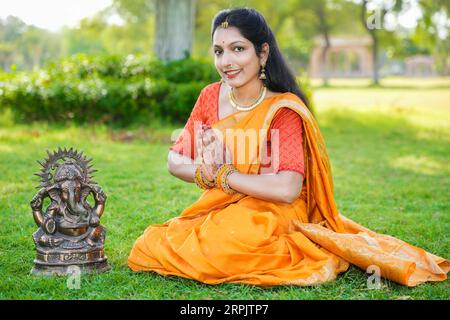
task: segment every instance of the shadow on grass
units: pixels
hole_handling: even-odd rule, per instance
[[[430,129],[424,129],[411,124],[403,118],[395,115],[389,116],[381,114],[334,111],[323,114],[320,125],[328,150],[332,166],[336,200],[341,213],[378,232],[390,234],[401,238],[406,241],[444,255],[449,252],[448,238],[444,229],[450,227],[450,217],[445,213],[450,211],[449,197],[450,179],[448,161],[450,154],[450,138],[448,134]]]
[[[394,170],[391,164],[392,159],[400,158],[405,156],[418,157],[424,157],[446,164],[450,155],[450,136],[443,133],[433,132],[426,137],[418,135],[423,129],[412,124],[403,118],[394,114],[390,117],[386,115],[360,112],[330,110],[320,119],[319,124],[326,143],[331,160],[344,165],[349,158],[358,161],[362,161],[372,168],[380,170],[387,169]],[[443,178],[449,173],[448,166],[445,171],[435,172],[431,175]],[[344,171],[349,168],[345,166],[341,168],[347,175],[353,172]],[[413,171],[406,169],[402,173],[413,173]]]

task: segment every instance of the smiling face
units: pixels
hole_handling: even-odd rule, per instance
[[[268,52],[268,44],[263,45],[263,52],[259,58],[256,53],[255,49],[251,41],[242,36],[239,30],[235,27],[230,27],[226,29],[219,27],[215,30],[213,38],[213,47],[215,59],[215,66],[222,79],[231,87],[238,88],[254,81],[261,81],[259,78],[261,65],[266,63]]]

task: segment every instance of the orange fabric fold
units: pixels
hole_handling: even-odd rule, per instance
[[[441,281],[446,279],[450,266],[448,261],[390,236],[379,234],[361,226],[340,214],[334,200],[331,168],[323,139],[316,122],[307,108],[298,97],[288,92],[265,100],[256,109],[235,113],[215,123],[213,127],[221,131],[225,140],[231,151],[234,164],[240,173],[251,174],[258,173],[269,126],[279,108],[287,107],[299,114],[303,123],[303,147],[305,158],[305,175],[301,195],[291,204],[266,201],[242,194],[229,195],[216,188],[207,190],[196,201],[177,216],[163,223],[149,226],[135,242],[128,258],[128,265],[134,271],[153,271],[163,275],[173,275],[196,280],[209,284],[228,282],[261,285],[297,285],[302,286],[315,285],[334,280],[339,273],[346,271],[351,263],[365,270],[374,265],[380,269],[382,276],[404,285],[413,286],[428,281]],[[256,131],[256,143],[236,144],[235,132]]]

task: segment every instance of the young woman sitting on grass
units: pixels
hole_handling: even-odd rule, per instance
[[[273,34],[262,15],[251,9],[233,9],[219,12],[212,22],[212,37],[216,69],[222,78],[222,82],[212,83],[203,89],[181,134],[169,152],[168,167],[171,174],[187,182],[194,182],[205,191],[199,199],[174,218],[162,224],[149,226],[136,241],[128,258],[128,265],[134,271],[153,271],[163,275],[173,275],[197,280],[209,284],[229,282],[262,285],[315,285],[335,279],[338,274],[347,270],[350,263],[364,269],[378,270],[382,276],[407,286],[413,286],[428,281],[446,280],[450,265],[448,261],[393,237],[376,233],[341,215],[336,206],[329,160],[320,131],[312,114],[307,107],[307,101],[282,57]]]

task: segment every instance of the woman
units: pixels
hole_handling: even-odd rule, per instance
[[[413,286],[426,281],[441,281],[446,279],[450,265],[448,261],[392,237],[375,233],[340,215],[333,197],[333,186],[329,162],[324,143],[317,124],[306,106],[307,102],[281,55],[272,32],[261,15],[253,9],[233,9],[219,12],[213,20],[212,33],[216,69],[222,78],[221,82],[211,84],[202,90],[183,132],[169,151],[168,167],[171,174],[187,182],[194,182],[205,190],[201,197],[178,216],[161,225],[151,225],[136,241],[128,259],[128,266],[135,271],[154,271],[163,275],[174,275],[197,280],[209,284],[233,282],[261,285],[314,285],[335,279],[337,274],[346,271],[350,262],[365,270],[369,267],[385,277],[404,285]]]

